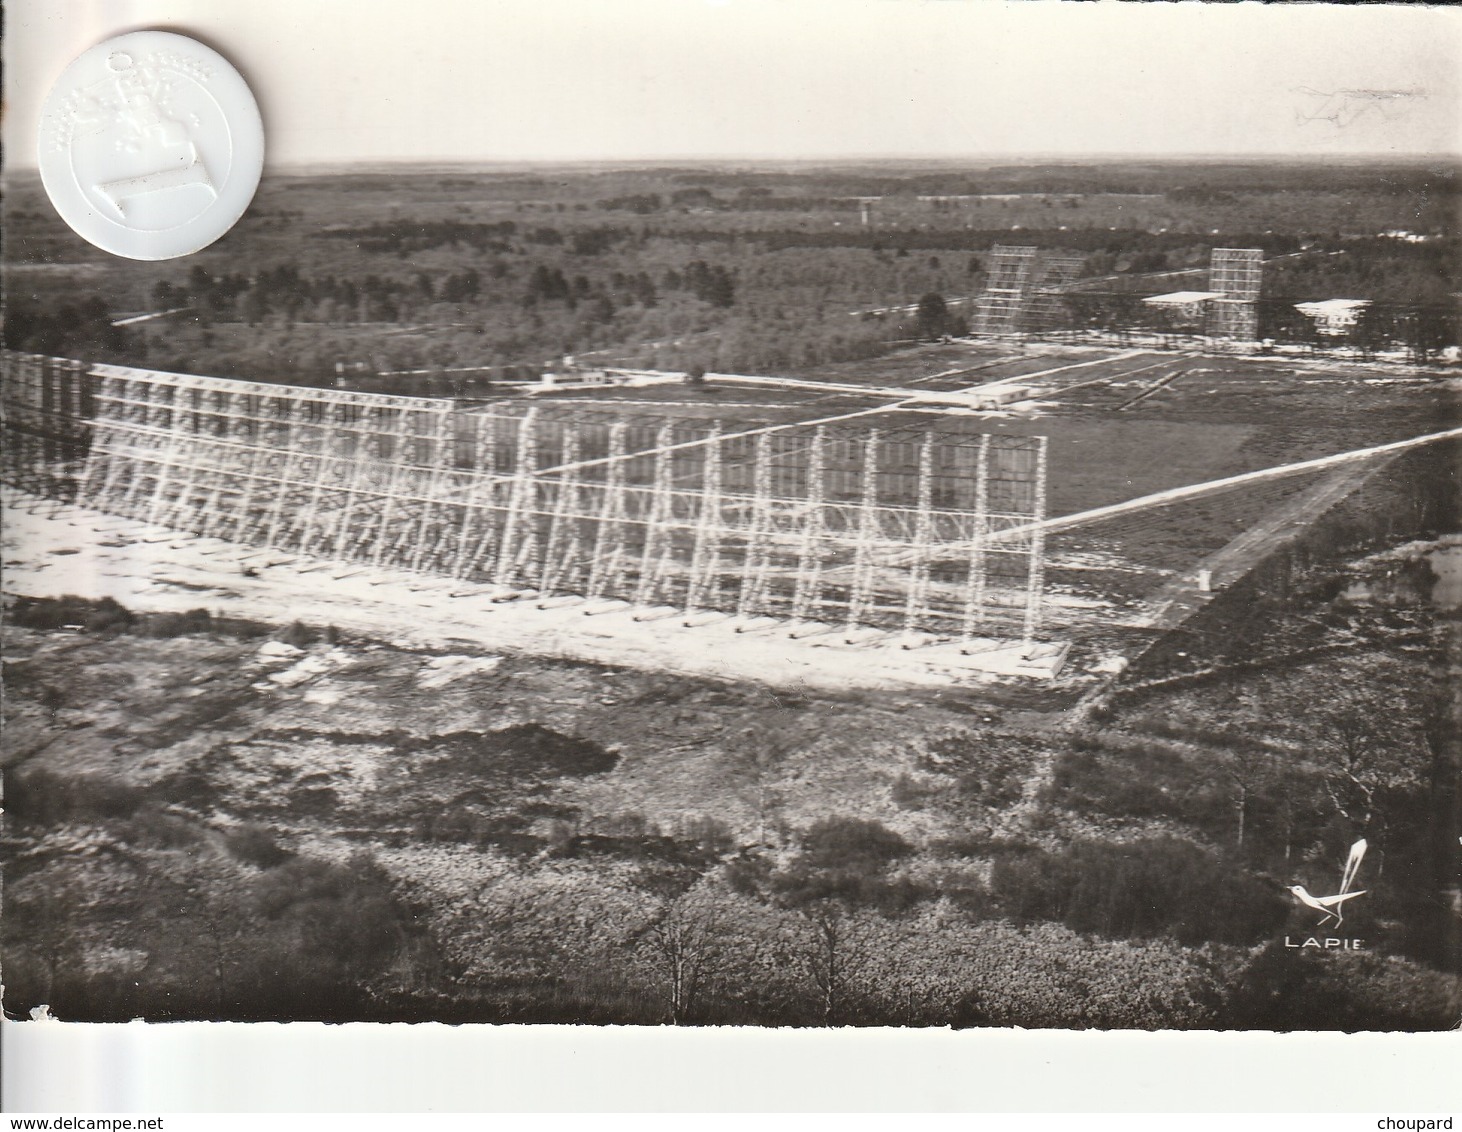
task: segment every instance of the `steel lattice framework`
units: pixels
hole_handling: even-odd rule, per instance
[[[1044,251],[1032,246],[1013,246],[995,245],[989,256],[985,289],[976,300],[974,334],[994,335],[1047,331],[1062,323],[1062,296],[1077,278],[1085,262],[1083,254]]]
[[[0,414],[3,418],[4,442],[0,465],[5,481],[46,497],[69,500],[74,494],[76,475],[85,458],[89,442],[89,420],[94,412],[90,395],[93,385],[83,362],[6,353],[0,377]]]
[[[1260,295],[1262,276],[1262,249],[1214,248],[1211,253],[1209,283],[1209,290],[1222,292],[1229,298],[1247,301],[1256,301]]]
[[[78,501],[94,509],[201,536],[335,560],[457,578],[515,592],[625,600],[635,604],[885,629],[967,640],[1000,627],[1030,639],[1039,630],[1044,579],[1045,439],[895,428],[735,424],[517,401],[471,406],[449,400],[283,386],[98,365],[89,369],[90,451],[79,471]],[[76,374],[75,364],[6,357],[6,374]],[[16,395],[41,400],[40,382]]]
[[[1081,253],[1042,252],[1038,259],[1038,264],[1023,319],[1024,328],[1034,333],[1044,333],[1062,326],[1065,322],[1063,297],[1079,276],[1087,258]]]
[[[1257,306],[1262,284],[1262,249],[1213,248],[1210,260],[1209,289],[1224,295],[1212,302],[1210,332],[1216,336],[1245,340],[1256,339],[1258,332]]]
[[[974,333],[984,335],[1012,334],[1020,329],[1028,291],[1036,265],[1037,249],[1033,247],[995,245],[988,256],[986,286],[976,302]]]

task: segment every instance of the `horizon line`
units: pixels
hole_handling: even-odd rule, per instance
[[[649,166],[686,164],[725,164],[832,165],[917,163],[986,166],[994,162],[1018,165],[1104,163],[1274,163],[1315,164],[1320,163],[1409,164],[1442,162],[1462,166],[1462,151],[1400,154],[1381,151],[1338,154],[1303,154],[1268,152],[1236,153],[1191,152],[1162,154],[1135,152],[1096,151],[1077,153],[1042,153],[1022,152],[957,155],[941,154],[835,154],[805,157],[747,154],[694,154],[651,156],[529,156],[514,157],[412,156],[367,156],[306,159],[301,158],[265,159],[265,170],[283,171],[317,168],[340,168],[378,165],[401,166]],[[4,161],[4,173],[38,173],[38,164],[30,161]]]

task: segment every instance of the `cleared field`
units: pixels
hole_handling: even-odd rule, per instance
[[[1444,636],[1414,594],[1399,609],[1320,599],[1213,638],[1224,655],[1251,655],[1254,641],[1283,657],[1346,626],[1353,652],[1244,674],[1239,702],[1197,682],[1129,695],[1094,738],[1057,728],[1072,697],[1017,687],[837,696],[451,647],[426,648],[295,625],[283,630],[200,610],[139,615],[101,601],[16,602],[5,635],[7,805],[13,856],[5,893],[6,1007],[15,1015],[45,1001],[65,1020],[209,1018],[653,1023],[668,1017],[656,925],[715,925],[701,1021],[729,1024],[971,1024],[960,1003],[978,991],[984,1023],[1115,1027],[1447,1029],[1455,1018],[1459,991],[1444,864],[1433,860],[1426,789],[1387,793],[1387,880],[1361,915],[1384,968],[1340,967],[1334,985],[1353,996],[1315,1016],[1317,968],[1275,977],[1265,960],[1298,925],[1275,877],[1323,884],[1329,856],[1315,854],[1333,817],[1322,725],[1288,710],[1299,702],[1325,712],[1381,673],[1389,697],[1412,691],[1442,711]],[[834,1015],[818,990],[813,916],[835,898],[853,978]],[[1231,742],[1261,734],[1284,793],[1254,796],[1236,816]],[[1350,564],[1336,581],[1396,582],[1395,560]]]
[[[1458,380],[1382,366],[1317,364],[1287,360],[1178,356],[1158,352],[1044,348],[1036,352],[983,343],[956,342],[912,349],[887,358],[806,370],[805,379],[885,387],[952,390],[1048,372],[1032,380],[1031,398],[987,414],[907,406],[862,421],[937,421],[939,429],[1049,438],[1048,514],[1066,515],[1179,487],[1433,432],[1458,424]],[[1098,561],[1113,567],[1110,597],[1128,600],[1221,547],[1308,485],[1303,478],[1153,512],[1094,530],[1068,532],[1052,541],[1053,565],[1082,571],[1083,592],[1091,593],[1101,574]],[[876,404],[845,393],[818,395],[800,391],[711,385],[606,391],[589,395],[595,401],[641,406],[662,414],[776,422],[871,409]]]
[[[1048,377],[1033,377],[1029,398],[996,412],[975,414],[912,405],[889,411],[938,421],[940,430],[998,431],[1014,435],[1045,435],[1051,438],[1050,514],[1063,514],[1179,486],[1440,430],[1457,424],[1462,380],[1380,366],[1307,364],[1281,360],[1180,356],[1155,352],[1048,348],[1030,353],[984,343],[960,342],[907,350],[891,357],[821,367],[798,374],[808,380],[934,391],[965,389],[1052,371]],[[775,422],[864,410],[877,404],[852,394],[710,384],[702,387],[667,385],[563,395],[600,403],[650,406],[664,414]]]
[[[995,413],[970,416],[971,426],[997,433],[1049,437],[1049,514],[1066,515],[1166,490],[1456,427],[1459,421],[1458,379],[1386,366],[1085,350],[1042,350],[1038,355],[956,344],[902,354],[895,370],[880,361],[823,368],[807,375],[852,383],[860,380],[929,388],[954,388],[1058,369],[1032,382],[1032,397]],[[1191,575],[1198,563],[1317,487],[1323,475],[1286,479],[1061,533],[1049,541],[1048,614],[1052,629],[1084,633],[1096,622],[1119,618],[1160,595],[1176,576]],[[944,412],[939,425],[948,427],[960,417]]]
[[[986,342],[962,341],[910,348],[890,357],[805,370],[800,380],[911,390],[959,390],[1005,381],[1028,389],[1029,397],[991,413],[904,404],[859,420],[866,424],[931,423],[941,430],[1049,437],[1048,514],[1068,515],[1176,488],[1438,431],[1458,423],[1458,380],[1389,366],[1174,354],[1155,351],[1050,347],[1020,348]],[[1085,639],[1105,626],[1144,623],[1179,578],[1192,579],[1199,565],[1234,541],[1318,492],[1326,476],[1306,474],[1059,533],[1047,541],[1047,623],[1052,632]],[[715,417],[737,425],[784,422],[875,410],[877,402],[843,391],[828,393],[713,383],[702,386],[675,385],[575,394],[575,399],[640,408],[668,416]]]

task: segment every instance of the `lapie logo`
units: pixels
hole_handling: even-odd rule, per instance
[[[1363,837],[1352,845],[1342,873],[1338,892],[1332,895],[1314,896],[1301,883],[1290,886],[1288,890],[1300,903],[1320,913],[1317,927],[1331,926],[1338,929],[1344,921],[1346,902],[1366,894],[1367,890],[1352,890],[1367,849],[1367,842]],[[1303,942],[1295,943],[1286,934],[1285,947],[1351,950],[1363,949],[1364,940],[1344,937],[1308,937]]]

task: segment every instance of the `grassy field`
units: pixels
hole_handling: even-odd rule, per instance
[[[1031,399],[994,414],[960,415],[907,409],[850,422],[869,428],[911,425],[954,431],[1049,438],[1048,514],[1068,515],[1181,487],[1436,432],[1459,425],[1456,379],[1392,367],[1140,353],[1131,358],[1112,350],[1046,348],[1020,351],[983,344],[959,342],[910,348],[884,358],[813,368],[802,374],[808,380],[915,389],[963,388],[1057,370],[1033,381]],[[1315,483],[1314,476],[1284,479],[1059,534],[1052,541],[1052,582],[1059,590],[1122,609],[1198,563]],[[638,408],[659,416],[713,416],[728,422],[777,423],[860,411],[874,404],[849,395],[713,383],[702,387],[673,385],[561,395],[559,401]],[[1061,624],[1080,625],[1080,615],[1062,613]]]

